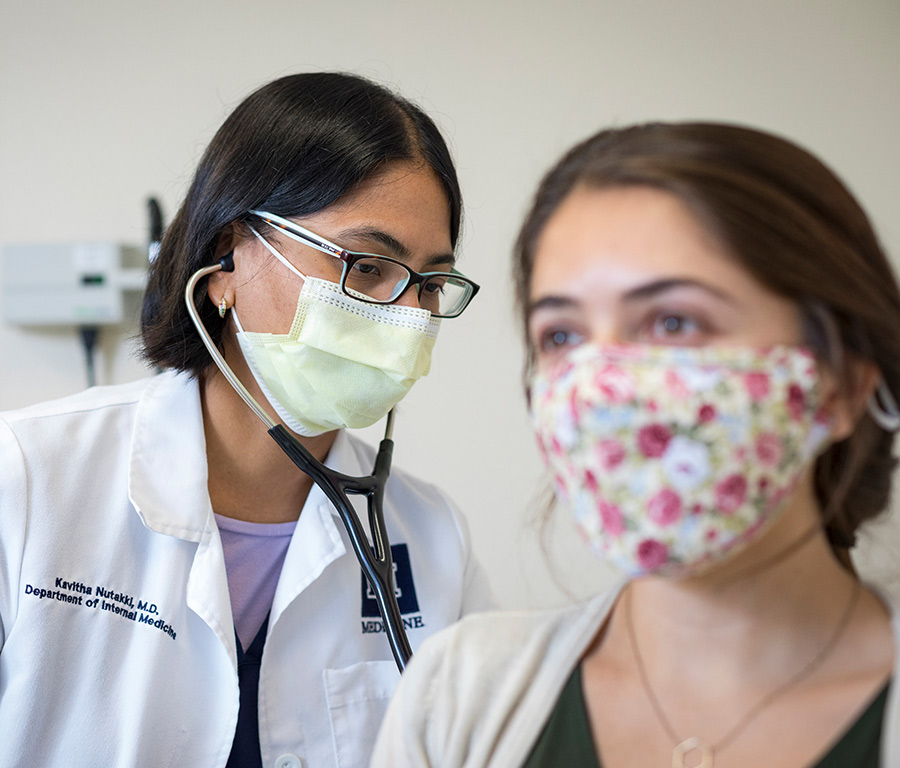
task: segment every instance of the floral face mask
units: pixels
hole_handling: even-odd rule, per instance
[[[553,477],[557,498],[572,510],[578,527],[598,555],[604,556],[632,577],[652,573],[676,576],[694,572],[731,555],[735,550],[756,538],[775,517],[801,477],[828,441],[830,427],[820,411],[819,377],[814,357],[803,348],[679,347],[581,345],[551,370],[534,376],[531,389],[531,415],[539,446]]]

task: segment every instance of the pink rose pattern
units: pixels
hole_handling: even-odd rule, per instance
[[[663,488],[649,500],[648,507],[648,515],[652,521],[661,526],[667,526],[673,524],[681,517],[682,509],[682,501],[680,496],[675,492],[668,488]]]
[[[806,407],[806,397],[802,388],[793,383],[789,388],[788,395],[788,409],[792,418],[796,421],[802,420]]]
[[[597,385],[609,403],[626,403],[634,396],[634,383],[627,370],[619,366],[611,366],[597,372]]]
[[[776,466],[781,460],[783,454],[782,443],[779,435],[770,432],[759,435],[756,440],[755,452],[757,458],[764,466],[769,467]]]
[[[641,452],[645,457],[652,458],[657,458],[663,455],[672,437],[672,432],[668,427],[662,424],[651,424],[640,429],[637,435],[637,443]]]
[[[742,507],[747,497],[747,481],[745,476],[741,474],[731,474],[716,485],[716,507],[720,514],[730,516]]]
[[[766,372],[758,371],[752,371],[745,374],[744,380],[747,391],[753,401],[756,402],[763,400],[769,394],[770,388],[769,376]]]
[[[642,569],[646,572],[653,572],[657,571],[668,562],[669,557],[669,553],[665,544],[657,540],[651,539],[645,539],[638,544],[637,551],[637,559]]]
[[[622,534],[624,530],[624,520],[620,509],[615,505],[601,499],[599,502],[599,512],[603,528],[606,533],[611,536],[617,536]]]
[[[677,348],[642,345],[607,346],[581,345],[552,370],[536,373],[531,386],[531,416],[541,454],[551,472],[559,500],[571,508],[580,531],[593,548],[632,576],[653,572],[679,574],[720,558],[758,536],[791,493],[799,477],[827,441],[829,428],[819,411],[818,377],[814,357],[802,347],[759,349],[740,347]],[[671,474],[676,450],[707,457],[688,482]]]
[[[598,458],[600,465],[603,470],[611,470],[618,466],[624,459],[626,454],[623,444],[617,440],[609,439],[600,441],[597,450]]]

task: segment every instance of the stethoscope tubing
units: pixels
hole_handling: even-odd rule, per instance
[[[314,457],[284,425],[276,422],[254,398],[234,373],[209,335],[196,308],[194,294],[198,281],[217,271],[233,271],[233,262],[230,254],[214,265],[200,269],[191,276],[185,288],[185,302],[191,319],[218,369],[237,393],[266,426],[268,433],[295,465],[315,482],[334,506],[345,528],[362,571],[374,594],[395,661],[401,674],[413,654],[404,626],[394,587],[392,556],[383,513],[384,490],[390,471],[393,447],[393,410],[388,414],[384,437],[379,446],[372,473],[363,477],[353,477],[328,468]],[[350,502],[348,494],[365,495],[367,500],[369,529],[374,543],[370,547],[362,522]]]

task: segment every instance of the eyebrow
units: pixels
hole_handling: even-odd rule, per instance
[[[529,303],[527,307],[526,317],[530,318],[535,313],[545,309],[563,309],[575,307],[580,303],[570,298],[550,295]]]
[[[680,288],[692,288],[699,289],[714,296],[719,299],[730,304],[736,303],[734,298],[724,292],[701,281],[687,278],[669,278],[655,281],[638,287],[627,292],[624,296],[625,301],[648,299],[665,292]]]
[[[359,227],[342,230],[336,239],[341,242],[345,239],[367,240],[377,242],[388,250],[391,256],[400,260],[407,261],[411,258],[411,251],[403,243],[393,236],[379,229],[367,227]],[[452,267],[456,262],[455,254],[451,253],[433,255],[425,261],[425,267],[448,264]]]
[[[693,288],[702,290],[729,304],[736,304],[735,300],[727,294],[700,281],[686,278],[672,278],[659,280],[643,285],[626,292],[623,298],[625,302],[638,300],[646,300],[665,292],[680,288]],[[566,309],[578,307],[580,301],[564,296],[549,295],[530,303],[527,308],[527,318],[539,311],[547,309]]]

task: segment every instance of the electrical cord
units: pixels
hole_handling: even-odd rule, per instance
[[[80,328],[81,339],[86,358],[86,367],[88,387],[92,387],[96,385],[95,349],[99,330],[96,326],[85,326]]]
[[[158,255],[164,230],[162,210],[158,199],[154,197],[150,197],[147,201],[148,206],[149,226],[149,233],[148,256],[150,262],[153,263]]]

